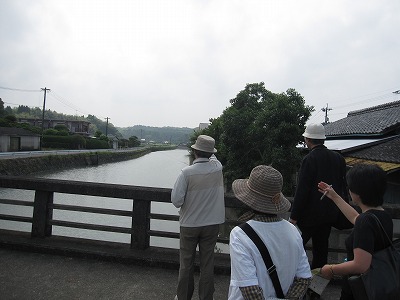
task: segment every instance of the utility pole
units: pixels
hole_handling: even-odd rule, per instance
[[[44,91],[44,96],[43,107],[42,116],[41,133],[40,146],[40,150],[42,150],[43,133],[44,131],[44,121],[45,111],[46,95],[47,91],[51,92],[50,91],[50,89],[49,89],[45,87],[46,88],[41,88],[42,91]]]
[[[107,117],[105,118],[106,120],[106,133],[105,134],[107,138],[108,136],[108,120],[111,118]]]
[[[324,108],[320,109],[324,112],[325,112],[325,120],[323,124],[324,125],[328,123],[329,123],[328,112],[328,111],[332,110],[332,108],[328,108],[328,104],[327,102],[326,108]]]

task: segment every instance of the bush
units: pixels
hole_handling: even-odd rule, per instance
[[[86,138],[86,149],[106,149],[110,148],[108,142],[106,141],[94,138]]]
[[[43,138],[43,142],[42,146],[45,148],[67,149],[84,149],[86,145],[86,141],[84,137],[79,135],[65,136],[44,135]]]
[[[44,129],[43,135],[55,136],[58,135],[58,131],[54,129],[46,129],[45,131]]]

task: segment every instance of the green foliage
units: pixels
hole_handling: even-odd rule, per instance
[[[118,137],[122,137],[121,133],[118,130],[113,124],[103,121],[99,119],[93,115],[88,115],[86,118],[83,116],[68,115],[61,113],[57,113],[56,111],[46,110],[45,113],[45,119],[72,120],[80,120],[90,122],[89,129],[89,134],[94,134],[98,129],[105,133],[107,128],[107,133]],[[14,114],[18,118],[33,118],[42,119],[43,115],[42,109],[38,107],[31,108],[23,105],[19,105],[18,107],[14,108],[7,107],[9,114]],[[1,106],[0,108],[0,114],[1,112]]]
[[[0,127],[11,127],[8,120],[4,119],[5,118],[0,118]]]
[[[215,138],[218,152],[218,157],[224,165],[224,174],[228,188],[235,179],[248,177],[254,167],[261,164],[271,165],[282,173],[284,180],[284,192],[289,195],[293,194],[294,180],[293,176],[297,170],[301,158],[296,146],[302,139],[301,135],[304,130],[305,124],[313,110],[313,106],[306,106],[303,97],[293,89],[288,89],[286,93],[276,94],[266,89],[262,83],[247,84],[244,90],[240,91],[235,98],[230,100],[231,106],[225,109],[222,115],[216,119],[212,119],[209,127],[200,133],[207,134]]]
[[[189,140],[190,136],[193,132],[193,128],[161,127],[152,127],[140,125],[136,125],[131,127],[119,128],[115,127],[111,122],[107,124],[106,120],[102,120],[93,115],[83,116],[65,115],[67,114],[58,113],[54,111],[46,110],[45,113],[45,119],[72,120],[80,120],[90,122],[89,129],[89,134],[94,136],[98,131],[102,134],[96,135],[99,139],[106,131],[108,135],[112,135],[120,139],[129,139],[129,137],[134,136],[139,137],[139,140],[143,138],[148,142],[153,141],[157,143],[163,143],[167,141],[172,144],[186,144]],[[7,114],[12,114],[19,118],[31,118],[42,119],[43,114],[41,108],[37,107],[31,108],[27,106],[21,105],[14,108],[7,106],[6,110]],[[0,103],[0,118],[1,116],[1,101]]]
[[[21,128],[32,132],[40,135],[41,129],[30,125],[31,124],[21,123],[17,123],[16,121],[16,117],[13,115],[7,115],[2,118],[0,118],[0,127],[10,127]]]
[[[107,141],[108,143],[109,139],[109,138],[103,134],[99,137],[100,140]]]
[[[74,135],[64,136],[54,135],[56,136],[50,135],[44,135],[43,138],[43,145],[42,143],[43,148],[62,149],[82,149],[86,148],[86,140],[83,136],[76,134]]]
[[[118,147],[127,148],[137,147],[141,145],[141,143],[137,137],[136,136],[132,136],[128,139],[126,139],[122,138],[118,140]]]
[[[55,125],[54,128],[55,130],[60,131],[66,131],[68,134],[69,130],[68,127],[64,125],[60,124],[61,125]]]
[[[51,128],[44,130],[43,134],[45,135],[60,136],[68,136],[69,134],[69,129],[64,125],[57,125],[53,128]]]
[[[129,146],[128,147],[129,141],[127,139],[121,138],[123,139],[119,139],[118,142],[118,147],[123,148],[128,148]]]
[[[2,117],[6,115],[7,114],[4,108],[4,103],[0,97],[0,117]]]
[[[100,130],[97,130],[94,135],[96,138],[100,138],[103,134]]]
[[[131,136],[128,141],[128,147],[136,147],[140,146],[141,142],[139,140],[137,136]]]
[[[8,122],[13,123],[17,121],[17,118],[13,115],[7,115],[3,118],[6,119]]]
[[[16,110],[16,113],[20,114],[23,113],[30,113],[31,110],[30,107],[22,105],[19,105]]]
[[[13,113],[12,108],[9,106],[8,105],[5,109],[5,114],[8,115]]]
[[[110,144],[106,141],[94,138],[86,138],[86,149],[106,149],[110,148],[109,145]]]
[[[49,128],[51,129],[47,129],[43,131],[43,135],[55,136],[58,135],[58,131],[55,129]]]
[[[139,125],[123,128],[118,128],[124,138],[128,138],[134,136],[138,137],[139,140],[144,138],[148,142],[153,141],[158,143],[162,143],[166,141],[172,144],[185,144],[189,142],[190,138],[194,131],[194,129],[185,127],[181,128],[177,127],[154,127]]]
[[[85,149],[86,147],[86,140],[82,135],[78,134],[72,134],[74,135],[70,136],[69,137],[71,141],[71,145],[72,149]]]
[[[122,135],[118,130],[112,123],[108,123],[108,125],[107,126],[107,122],[99,119],[95,116],[90,114],[86,117],[87,121],[91,123],[89,129],[89,130],[91,134],[95,134],[96,131],[100,131],[103,133],[105,133],[113,135],[117,137],[122,137]]]
[[[23,123],[14,123],[16,124],[12,124],[16,127],[25,129],[37,134],[41,134],[41,128],[33,126],[29,125],[31,124]]]

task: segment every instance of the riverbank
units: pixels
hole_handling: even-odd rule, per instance
[[[97,165],[122,161],[133,159],[140,157],[155,151],[171,150],[177,148],[173,146],[154,146],[150,147],[140,148],[130,150],[102,151],[94,152],[74,153],[62,155],[58,155],[52,154],[33,157],[28,157],[0,160],[0,175],[7,175],[20,176],[32,174],[43,171],[60,170],[89,166]]]

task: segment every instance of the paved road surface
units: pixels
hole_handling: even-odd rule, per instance
[[[5,300],[11,299],[28,300],[55,299],[59,300],[68,299],[126,299],[145,300],[149,299],[156,300],[173,299],[175,295],[175,290],[178,274],[178,270],[165,269],[91,259],[87,259],[54,255],[34,253],[0,248],[0,299]],[[215,277],[216,287],[215,300],[227,299],[229,283],[229,275],[218,275]],[[329,285],[320,299],[331,300],[339,298],[340,288],[336,285]],[[193,299],[198,299],[196,293]]]

